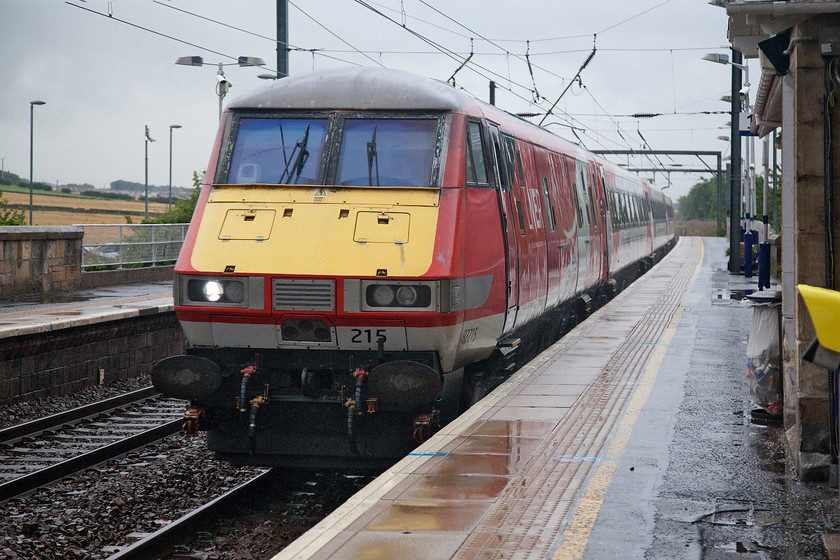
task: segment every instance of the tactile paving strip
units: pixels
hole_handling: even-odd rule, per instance
[[[678,258],[667,259],[660,264],[654,275],[632,286],[617,298],[619,305],[601,309],[588,320],[593,326],[572,340],[560,342],[550,353],[554,356],[534,371],[531,377],[534,381],[543,375],[562,375],[563,356],[591,337],[597,337],[607,314],[618,324],[637,316],[631,331],[605,364],[600,374],[583,393],[549,435],[539,450],[511,480],[490,510],[459,549],[454,558],[545,558],[557,547],[559,538],[580,493],[598,462],[616,460],[605,453],[610,438],[653,352],[680,305],[687,286],[694,272],[701,249],[699,241],[683,240],[693,245]]]

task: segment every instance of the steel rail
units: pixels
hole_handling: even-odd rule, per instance
[[[183,419],[179,418],[102,447],[28,474],[0,484],[0,502],[55,481],[76,472],[103,462],[178,432],[183,424]]]
[[[110,556],[105,560],[158,560],[166,557],[173,553],[176,546],[185,544],[194,540],[198,531],[205,528],[219,518],[223,516],[228,507],[234,502],[240,499],[243,494],[254,489],[274,471],[268,470],[167,525]]]
[[[42,431],[58,427],[64,424],[73,422],[147,398],[157,395],[160,392],[151,387],[145,388],[107,399],[27,422],[0,429],[0,443],[35,434]]]

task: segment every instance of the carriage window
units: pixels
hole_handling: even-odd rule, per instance
[[[337,185],[364,186],[400,186],[423,187],[430,186],[432,164],[435,148],[437,119],[367,119],[347,118],[344,122],[336,179]]]
[[[573,182],[572,188],[574,197],[577,219],[578,228],[582,228],[584,224],[583,219],[583,211],[582,213],[579,197],[577,184]]]
[[[488,182],[479,122],[468,122],[467,127],[467,174],[466,181],[472,183],[487,184]]]
[[[589,200],[587,196],[587,193],[589,190],[585,177],[585,172],[582,164],[579,168],[579,176],[580,184],[584,194],[584,199],[583,201],[586,207],[584,213],[587,218],[592,222],[592,214],[590,209]]]
[[[628,196],[624,193],[620,194],[622,209],[622,221],[624,225],[629,226],[630,224],[630,217],[628,212],[629,202]]]
[[[593,185],[590,185],[590,187],[588,190],[588,196],[589,200],[588,205],[588,209],[590,212],[589,217],[590,221],[596,229],[598,227],[598,223],[596,219],[596,213],[594,197],[593,192]]]
[[[313,184],[317,182],[322,150],[328,124],[326,119],[241,118],[237,131],[227,180],[228,184]]]
[[[543,195],[544,199],[544,203],[546,210],[546,215],[548,224],[549,231],[553,232],[555,229],[555,221],[554,210],[550,199],[548,185],[546,178],[542,178]]]

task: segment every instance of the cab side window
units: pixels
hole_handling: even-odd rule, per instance
[[[488,185],[488,179],[482,138],[480,124],[476,122],[467,122],[467,129],[466,144],[467,149],[466,158],[466,182],[470,184]]]

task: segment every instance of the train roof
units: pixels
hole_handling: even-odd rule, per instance
[[[236,98],[227,106],[230,110],[335,110],[430,111],[461,112],[487,118],[518,137],[574,154],[584,148],[552,132],[494,106],[478,100],[446,83],[400,70],[371,67],[349,67],[323,70],[282,78],[249,94]],[[644,185],[656,193],[657,189],[601,157],[589,154],[610,168],[617,174]]]
[[[227,106],[231,109],[354,110],[474,111],[476,107],[474,100],[448,84],[399,70],[364,67],[330,69],[283,78],[255,92],[235,99]]]

